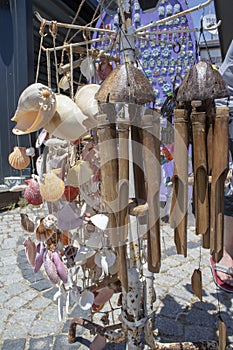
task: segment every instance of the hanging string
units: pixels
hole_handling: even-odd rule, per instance
[[[50,52],[47,48],[46,50],[47,66],[47,73],[48,87],[51,88],[51,65],[50,56]]]
[[[205,37],[203,23],[203,14],[200,21],[200,31],[199,38],[197,44],[197,50],[199,58],[200,58],[200,41],[202,36],[204,41],[204,42],[206,50],[207,50],[208,57],[210,62],[212,63],[212,59],[211,57],[209,48]]]
[[[73,68],[74,70],[73,65],[73,47],[74,46],[70,45],[70,91],[71,99],[74,100],[74,91],[73,76]]]
[[[34,156],[31,156],[31,159],[32,171],[33,176],[35,173],[35,167]],[[30,148],[34,147],[32,145],[31,133],[30,135],[30,133],[28,134],[29,138],[29,142]]]
[[[43,41],[45,34],[44,35],[46,25],[46,21],[44,18],[41,23],[40,29],[39,32],[40,36],[41,34],[40,43],[38,57],[37,63],[37,67],[35,80],[36,84],[38,82],[39,72],[40,63],[41,57],[41,53],[42,49]]]
[[[58,29],[57,28],[57,21],[52,21],[52,22],[50,26],[50,32],[53,38],[53,46],[54,52],[55,70],[56,78],[57,92],[60,93],[59,83],[58,66],[57,56],[56,49],[56,37]]]

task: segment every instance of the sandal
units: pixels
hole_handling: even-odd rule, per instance
[[[217,272],[215,271],[220,271],[229,275],[233,276],[233,268],[227,268],[219,265],[215,263],[212,257],[210,257],[211,270],[215,284],[221,289],[227,292],[232,293],[233,293],[233,286],[230,285],[224,282],[217,276]]]

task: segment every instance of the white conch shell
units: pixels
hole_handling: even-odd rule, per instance
[[[54,136],[55,136],[64,140],[74,141],[78,139],[82,136],[87,133],[87,128],[82,124],[87,118],[82,112],[78,106],[72,100],[72,99],[67,96],[60,94],[56,95],[57,107],[56,112],[51,120],[48,124],[44,126],[47,131]]]
[[[27,87],[22,93],[19,99],[17,109],[14,116],[11,120],[17,122],[16,126],[12,130],[14,134],[21,135],[30,133],[40,129],[51,120],[56,110],[56,99],[55,95],[50,88],[40,83],[34,83]]]
[[[83,310],[87,310],[91,308],[94,301],[94,294],[92,292],[85,290],[81,293],[81,295],[79,301],[79,305]]]
[[[10,165],[14,168],[20,170],[25,169],[30,163],[30,157],[26,155],[26,148],[24,147],[19,147],[15,146],[13,152],[9,154],[8,159]]]
[[[43,200],[51,202],[59,200],[60,199],[64,192],[65,186],[63,180],[60,179],[56,174],[56,173],[60,172],[60,169],[55,169],[51,171],[50,171],[45,175],[44,182],[40,181],[40,190],[41,196],[45,199]]]
[[[100,87],[100,85],[96,84],[88,84],[82,87],[76,92],[74,100],[77,105],[86,116],[88,116],[88,127],[93,129],[96,127],[96,123],[97,123],[95,118],[99,111],[98,108],[98,103],[96,99],[95,100],[95,95],[98,91]]]
[[[78,187],[86,183],[90,180],[93,173],[88,162],[79,160],[80,161],[77,161],[76,165],[69,169],[67,175],[67,181],[69,185],[76,187]]]
[[[95,226],[101,230],[103,230],[104,231],[107,227],[109,219],[108,216],[107,216],[103,214],[97,214],[93,216],[90,219],[90,220]]]

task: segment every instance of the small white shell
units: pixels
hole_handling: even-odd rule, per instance
[[[95,69],[92,57],[86,57],[82,62],[80,66],[81,73],[84,75],[87,80],[89,80],[93,77],[95,73]]]
[[[30,147],[26,149],[26,155],[32,157],[36,156],[35,155],[35,148],[34,147]]]
[[[16,126],[12,130],[14,134],[21,135],[30,133],[40,129],[51,120],[56,110],[56,99],[55,95],[50,88],[40,83],[35,83],[27,87],[22,93],[19,99],[17,108],[16,112],[14,116],[11,120],[17,122]]]
[[[74,261],[80,264],[84,264],[88,258],[89,258],[95,254],[96,253],[95,250],[91,249],[91,248],[84,246],[82,246],[78,251],[74,259]]]
[[[107,216],[103,214],[97,214],[95,215],[90,218],[90,220],[95,226],[101,230],[106,230],[108,223],[109,219],[108,216]]]
[[[84,310],[88,310],[92,307],[94,300],[94,294],[92,292],[85,290],[81,293],[81,295],[79,301],[79,306],[82,307],[80,308]]]
[[[64,95],[59,94],[56,95],[57,107],[56,112],[51,120],[48,124],[44,126],[47,131],[54,136],[55,136],[64,140],[74,141],[78,139],[82,136],[86,134],[87,130],[83,123],[87,118],[82,112],[78,106],[69,97]]]

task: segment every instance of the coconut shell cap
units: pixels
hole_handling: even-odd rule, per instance
[[[177,101],[184,101],[202,100],[222,98],[229,96],[229,92],[226,84],[224,80],[218,70],[213,68],[211,64],[207,62],[200,61],[199,63],[195,64],[185,76],[178,90],[177,97]]]
[[[154,101],[154,93],[151,85],[149,81],[145,75],[131,63],[125,63],[125,64],[117,66],[104,81],[101,86],[95,97],[100,103],[133,103],[137,104],[142,105],[146,103]]]

